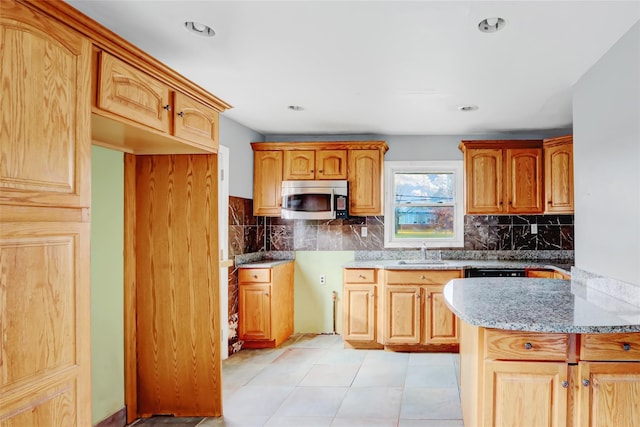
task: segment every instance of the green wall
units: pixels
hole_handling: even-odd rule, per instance
[[[93,145],[92,152],[91,258],[91,324],[92,346],[92,421],[94,425],[124,407],[124,340],[123,307],[124,191],[124,174],[123,153],[99,147]]]
[[[342,311],[341,307],[342,295],[342,265],[354,259],[354,251],[296,251],[295,255],[294,290],[295,295],[294,312],[294,330],[298,333],[327,333],[333,331],[333,308],[332,291],[336,291],[338,295],[336,305],[336,331],[340,334],[342,323]],[[326,285],[320,285],[318,277],[323,274],[326,276]]]

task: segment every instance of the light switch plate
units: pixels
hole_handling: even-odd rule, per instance
[[[538,225],[536,224],[531,224],[531,233],[533,234],[537,234],[538,232]]]

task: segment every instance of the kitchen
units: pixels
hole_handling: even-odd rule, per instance
[[[637,25],[573,87],[573,120],[576,204],[575,235],[575,266],[601,275],[637,285],[639,274],[636,260],[640,257],[638,226],[635,219],[638,214],[638,195],[634,188],[638,181],[638,164],[637,93],[637,56],[634,43],[637,38]],[[246,174],[253,169],[250,142],[264,140],[281,141],[278,135],[267,137],[223,116],[220,120],[220,140],[231,148],[230,194],[244,203],[252,198],[251,181]],[[384,160],[405,160],[417,157],[439,160],[462,159],[462,154],[457,147],[461,140],[492,137],[511,138],[511,135],[466,135],[426,136],[394,135],[383,137],[391,148]],[[327,275],[327,281],[339,290],[341,286],[340,270],[323,269],[322,265],[342,265],[353,257],[340,247],[329,251],[321,250],[312,254],[303,251],[295,256],[303,263],[302,269],[309,271],[310,282],[323,272]],[[114,305],[100,304],[93,316],[102,311],[121,314],[123,308],[118,306],[117,286],[110,281],[102,296]],[[95,344],[94,354],[107,356],[116,366],[123,366],[122,349],[119,356],[111,354],[110,348],[120,340],[117,335]],[[123,195],[116,193],[109,180],[100,187],[100,181],[93,178],[94,194],[105,195],[104,203],[110,206],[117,206]],[[325,320],[318,325],[306,319],[295,322],[301,325],[300,331],[326,332],[331,330],[331,316],[324,316]],[[117,170],[122,161],[100,152],[94,160],[95,172],[102,163],[105,170]],[[321,299],[325,312],[330,313],[331,301],[328,294]],[[107,316],[106,325],[121,324],[121,316]],[[258,227],[250,219],[238,225],[258,232]],[[318,140],[345,140],[343,135],[322,135]],[[365,140],[381,138],[369,135],[353,136],[348,139]],[[562,133],[552,135],[522,134],[518,138],[556,136]],[[615,220],[610,219],[611,206],[617,206]],[[610,232],[615,223],[616,239],[611,239]],[[106,194],[114,195],[115,205],[107,200]],[[611,181],[600,179],[601,175],[615,177]],[[100,230],[100,226],[93,225],[93,231]],[[117,377],[108,373],[102,377]],[[625,184],[611,186],[611,182]],[[111,385],[111,392],[119,387]],[[105,330],[114,333],[108,325]],[[100,291],[93,289],[94,296]]]

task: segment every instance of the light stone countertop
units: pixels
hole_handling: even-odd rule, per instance
[[[481,327],[524,331],[562,333],[607,333],[640,332],[640,307],[636,306],[586,287],[576,282],[554,279],[518,278],[468,278],[451,280],[445,287],[444,293],[445,300],[450,309],[461,319],[470,324]]]
[[[400,270],[443,270],[473,268],[531,268],[550,269],[571,275],[571,264],[561,261],[554,263],[551,261],[514,261],[492,260],[428,260],[424,263],[416,259],[406,260],[391,260],[383,259],[381,260],[358,260],[342,265],[343,268],[370,268]],[[408,264],[401,264],[402,261],[409,262]]]

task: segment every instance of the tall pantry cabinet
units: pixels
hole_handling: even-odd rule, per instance
[[[31,426],[88,426],[91,422],[90,344],[89,313],[90,247],[90,108],[91,42],[72,30],[21,4],[8,0],[2,0],[0,15],[0,88],[0,267],[0,332],[0,422],[4,425]]]
[[[68,427],[91,426],[90,236],[91,202],[91,143],[125,152],[125,303],[125,399],[128,422],[157,413],[216,416],[221,414],[220,330],[218,311],[217,180],[218,113],[231,107],[61,1],[1,0],[0,11],[0,425]],[[161,105],[154,114],[170,127],[160,129],[103,103],[109,78],[122,85],[117,93],[131,98],[146,87],[134,83],[139,78],[167,91],[171,109]],[[105,74],[110,59],[120,61]]]

